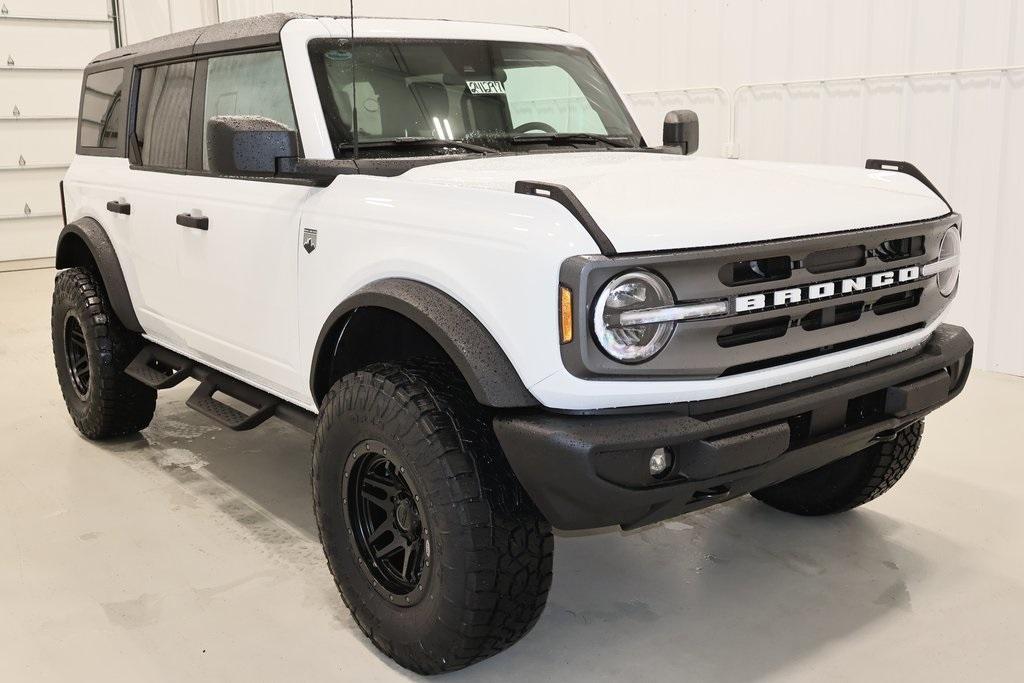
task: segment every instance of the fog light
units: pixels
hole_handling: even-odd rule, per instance
[[[649,470],[651,475],[656,477],[662,475],[670,468],[672,459],[671,453],[667,448],[659,447],[653,451],[649,461]]]

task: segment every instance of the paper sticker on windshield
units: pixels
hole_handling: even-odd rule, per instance
[[[470,93],[474,95],[506,95],[503,83],[499,81],[466,81],[466,85]]]

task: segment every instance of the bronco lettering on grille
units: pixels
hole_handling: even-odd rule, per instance
[[[916,265],[897,269],[818,283],[754,294],[738,296],[734,298],[734,312],[739,313],[752,312],[764,309],[786,307],[810,301],[825,299],[884,288],[921,279],[921,267]]]

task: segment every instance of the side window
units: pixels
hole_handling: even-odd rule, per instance
[[[144,166],[152,166],[162,168],[185,169],[187,160],[188,131],[195,65],[194,61],[141,69],[135,122],[135,140],[138,146],[140,163]]]
[[[507,68],[506,95],[513,126],[534,122],[546,123],[558,131],[568,131],[604,134],[608,132],[600,117],[570,74],[558,65]]]
[[[119,149],[124,135],[125,123],[125,99],[122,95],[123,69],[119,68],[90,74],[86,77],[82,97],[81,115],[79,122],[79,140],[82,148]]]
[[[210,58],[208,62],[203,129],[203,170],[209,170],[207,143],[207,123],[212,117],[222,115],[257,115],[272,119],[295,131],[296,125],[282,54],[278,51],[271,51]]]

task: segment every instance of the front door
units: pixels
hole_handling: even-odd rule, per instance
[[[297,366],[297,262],[301,247],[299,217],[304,202],[319,189],[306,184],[269,178],[224,178],[211,172],[206,149],[206,122],[215,115],[261,115],[295,129],[295,122],[280,50],[210,57],[196,62],[185,118],[188,123],[188,140],[184,151],[176,144],[174,162],[183,161],[183,172],[137,171],[161,179],[140,184],[139,221],[152,226],[160,239],[149,250],[151,259],[173,259],[177,276],[172,283],[149,283],[158,305],[153,312],[166,329],[166,343],[184,353],[286,397],[299,398],[308,378]],[[139,157],[145,162],[152,159],[146,148],[164,137],[158,124],[145,132],[147,72],[142,70],[136,127],[144,133]],[[155,247],[171,234],[174,248],[160,254]]]

